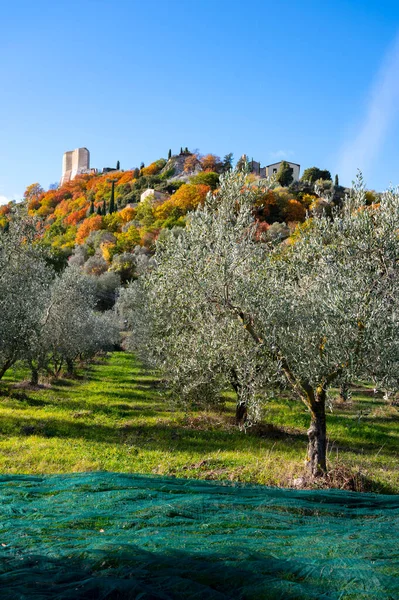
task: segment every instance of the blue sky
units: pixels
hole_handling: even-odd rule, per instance
[[[149,2],[130,0],[0,0],[0,201],[20,197],[28,184],[38,181],[46,188],[61,177],[62,152],[84,145],[90,149],[92,167],[113,166],[118,159],[125,169],[166,156],[169,148],[176,153],[182,146],[222,155],[233,151],[236,160],[244,152],[265,165],[283,157],[301,164],[302,168],[315,165],[339,173],[341,183],[350,184],[358,167],[363,170],[368,186],[382,191],[391,183],[399,185],[399,3],[385,1],[255,0],[247,3],[235,0],[153,0]]]

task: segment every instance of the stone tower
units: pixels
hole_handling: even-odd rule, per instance
[[[82,147],[84,148],[78,148],[72,151],[68,151],[64,153],[63,158],[61,185],[68,181],[73,180],[78,174],[90,172],[90,154],[88,148]]]

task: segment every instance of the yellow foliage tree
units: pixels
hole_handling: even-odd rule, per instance
[[[183,216],[187,212],[196,208],[205,201],[206,195],[211,190],[210,186],[202,184],[184,184],[165,202],[155,207],[154,212],[155,217],[160,220],[164,220],[169,217],[174,209],[178,208]]]

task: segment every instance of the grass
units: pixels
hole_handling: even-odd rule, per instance
[[[122,352],[115,352],[105,360],[90,366],[80,379],[58,381],[49,388],[34,390],[14,384],[25,376],[22,371],[9,371],[0,388],[0,472],[42,474],[100,470],[174,475],[180,477],[228,480],[287,486],[303,474],[309,416],[302,403],[286,398],[268,401],[262,425],[243,432],[234,426],[234,403],[228,400],[222,412],[193,411],[189,413],[176,410],[165,401],[156,378],[143,370],[133,356]],[[338,473],[337,479],[331,478],[330,485],[344,485],[346,477],[360,482],[359,489],[399,494],[398,444],[399,430],[399,409],[389,405],[366,388],[362,388],[353,394],[352,402],[335,408],[328,416],[329,460],[332,473]]]

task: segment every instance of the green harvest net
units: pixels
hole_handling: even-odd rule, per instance
[[[399,599],[399,496],[380,496],[333,491],[296,491],[253,486],[112,473],[87,473],[63,476],[0,476],[1,515],[0,536],[0,600],[37,599],[193,599],[199,600],[248,599]]]

